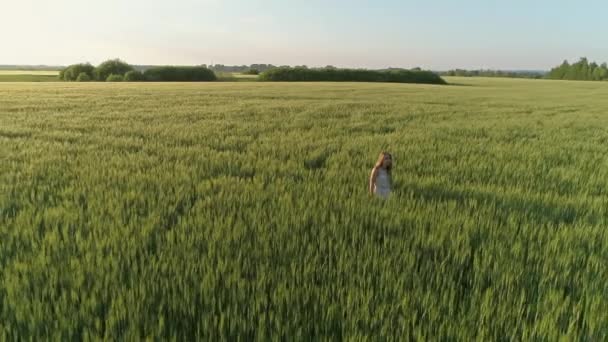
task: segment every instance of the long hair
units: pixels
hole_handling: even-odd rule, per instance
[[[380,154],[377,161],[374,166],[374,169],[378,169],[382,167],[383,162],[386,156],[389,156],[391,159],[392,161],[392,155],[389,153],[384,151],[380,153]],[[386,170],[389,174],[390,175],[391,174],[392,162],[386,169]]]

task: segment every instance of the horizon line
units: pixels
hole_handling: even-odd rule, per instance
[[[260,63],[240,64],[224,64],[220,63],[210,64],[203,63],[197,64],[145,64],[129,63],[125,61],[127,64],[137,67],[173,66],[203,66],[211,67],[215,66],[234,67],[249,67],[253,65],[269,65],[277,67],[293,67],[304,66],[310,68],[324,68],[329,66],[342,69],[363,69],[372,70],[395,69],[402,69],[409,70],[417,68],[424,70],[436,72],[442,72],[454,70],[481,71],[501,71],[524,72],[548,72],[551,68],[547,69],[525,68],[486,68],[482,67],[470,68],[459,67],[451,68],[437,68],[407,67],[400,67],[390,66],[378,68],[360,67],[346,67],[328,64],[323,66],[318,66],[302,64],[289,65],[287,64]],[[17,67],[32,68],[42,68],[46,67],[51,68],[65,68],[73,64],[88,63],[94,65],[93,63],[87,62],[80,62],[67,65],[49,64],[0,64],[0,69],[5,68],[13,68]]]

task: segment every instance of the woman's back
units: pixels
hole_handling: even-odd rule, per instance
[[[369,192],[383,198],[387,198],[391,191],[391,180],[392,158],[391,154],[386,152],[382,152],[373,168],[370,176],[369,185]]]
[[[374,192],[378,195],[386,198],[390,194],[391,188],[391,181],[390,176],[386,169],[382,168],[377,169],[377,173]]]

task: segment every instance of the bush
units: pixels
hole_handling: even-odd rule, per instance
[[[83,72],[81,72],[78,76],[76,80],[76,81],[81,82],[87,82],[91,80],[91,78],[87,73]]]
[[[186,66],[182,67],[172,66],[165,66],[161,67],[156,67],[148,69],[143,73],[147,81],[161,82],[165,81],[174,82],[187,82],[210,81],[215,81],[217,78],[213,71],[205,67],[199,66],[192,67]]]
[[[95,68],[95,78],[101,81],[106,80],[111,74],[123,76],[128,72],[134,70],[132,66],[124,62],[119,59],[111,59],[113,60],[108,60],[102,63]]]
[[[384,82],[407,83],[440,84],[447,84],[441,77],[434,73],[429,71],[407,70],[403,69],[382,71],[358,69],[339,69],[333,68],[311,69],[300,67],[281,67],[266,71],[260,75],[260,81],[289,81],[293,82],[302,81],[319,81],[342,82]]]
[[[106,80],[108,82],[119,82],[123,81],[123,76],[121,75],[116,74],[112,74],[108,76]]]
[[[255,69],[250,69],[246,71],[242,74],[251,75],[259,75],[259,70]]]
[[[134,70],[127,72],[124,76],[124,81],[127,82],[136,82],[143,81],[146,79],[145,78],[142,72]]]
[[[88,75],[90,79],[92,79],[94,70],[95,69],[91,64],[87,63],[81,63],[77,64],[71,65],[66,68],[61,70],[59,76],[61,80],[68,81],[76,81],[79,75],[83,73]]]

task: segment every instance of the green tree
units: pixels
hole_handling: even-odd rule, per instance
[[[87,82],[91,80],[91,78],[87,73],[83,72],[81,72],[78,76],[76,80],[76,81],[81,82]]]
[[[86,73],[91,79],[93,76],[94,67],[88,63],[81,63],[79,64],[75,64],[71,65],[64,69],[60,73],[60,79],[67,81],[76,81],[78,77],[81,73]]]
[[[560,66],[554,68],[548,73],[547,78],[554,79],[579,80],[592,80],[596,81],[608,79],[608,67],[606,63],[599,65],[595,62],[589,62],[587,58],[584,57],[579,59],[579,61],[570,65],[568,61],[564,61]]]
[[[589,69],[589,63],[587,58],[583,56],[578,63],[577,70],[577,80],[586,80],[588,75]]]
[[[124,81],[127,82],[135,82],[144,81],[145,79],[144,75],[140,71],[132,70],[130,71],[128,71],[124,76]]]
[[[599,79],[602,80],[608,80],[608,66],[606,63],[602,63],[598,68],[599,70],[598,75],[599,73]]]
[[[596,80],[594,75],[595,71],[598,67],[597,63],[593,62],[589,64],[589,67],[588,72],[585,79],[590,80]]]
[[[108,76],[106,80],[108,82],[119,82],[123,81],[123,76],[118,74],[112,74]]]
[[[550,70],[550,71],[547,77],[551,79],[564,79],[565,76],[570,67],[570,65],[567,60],[564,60],[562,64],[561,65]]]
[[[132,66],[123,61],[119,59],[112,59],[104,62],[95,68],[95,78],[101,81],[106,80],[111,74],[123,76],[129,71],[134,70]]]

